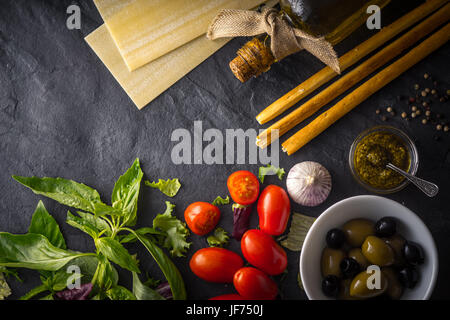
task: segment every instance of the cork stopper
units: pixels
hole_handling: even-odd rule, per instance
[[[236,58],[231,61],[229,65],[233,73],[240,81],[244,83],[252,77],[256,77],[269,70],[271,65],[276,61],[270,50],[260,39],[255,37],[244,45],[241,49],[238,50]]]

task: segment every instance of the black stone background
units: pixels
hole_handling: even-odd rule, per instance
[[[15,233],[26,233],[35,205],[41,199],[60,224],[70,248],[85,251],[94,249],[91,238],[64,223],[68,208],[37,195],[12,180],[11,174],[70,178],[96,188],[108,204],[115,180],[139,157],[147,179],[179,177],[183,185],[178,196],[169,200],[177,205],[175,214],[182,219],[185,206],[194,201],[211,201],[218,195],[227,195],[226,179],[234,170],[247,169],[256,173],[259,165],[173,165],[169,155],[174,144],[170,140],[171,132],[178,127],[192,130],[194,120],[203,120],[203,128],[234,129],[261,128],[254,118],[263,108],[322,68],[322,64],[304,51],[287,58],[260,77],[242,85],[229,71],[228,63],[246,39],[235,39],[170,88],[140,112],[83,39],[103,22],[92,1],[28,0],[0,0],[0,230]],[[353,140],[362,131],[374,125],[384,124],[374,110],[392,106],[398,114],[386,123],[406,131],[416,142],[421,157],[418,175],[438,183],[441,189],[437,197],[431,200],[412,186],[388,197],[404,204],[420,216],[432,232],[439,250],[440,272],[433,298],[448,298],[450,231],[449,193],[450,189],[450,133],[439,132],[440,142],[432,139],[437,132],[433,125],[422,125],[419,120],[407,122],[398,115],[408,108],[405,101],[397,101],[397,96],[414,94],[413,86],[417,81],[422,87],[432,85],[422,78],[425,71],[439,82],[439,92],[450,89],[449,64],[450,48],[447,44],[370,98],[291,157],[280,152],[280,163],[287,171],[296,163],[307,160],[318,161],[328,168],[333,178],[333,189],[327,201],[314,209],[293,204],[293,210],[316,217],[329,206],[345,198],[368,193],[353,180],[347,164],[348,151]],[[234,291],[232,286],[209,283],[198,279],[189,271],[188,260],[197,249],[207,246],[205,238],[191,234],[192,246],[186,258],[173,259],[184,277],[189,299],[202,299]],[[157,190],[142,186],[138,226],[151,226],[153,217],[164,210],[166,197]],[[289,251],[289,273],[280,286],[283,299],[306,299],[305,294],[297,287],[299,253]],[[383,11],[382,24],[386,25],[418,5],[420,1],[394,1]],[[10,281],[15,299],[40,283],[36,272],[21,271],[24,282]],[[66,8],[71,4],[79,4],[82,12],[82,29],[70,31],[66,27]],[[375,33],[362,26],[357,32],[336,48],[340,55]],[[161,276],[153,260],[141,247],[130,245],[130,251],[138,253],[143,269],[156,277]],[[231,205],[222,208],[222,217],[219,225],[231,232],[232,217]],[[450,103],[432,103],[432,110],[450,117]],[[131,280],[129,272],[119,269],[121,283],[129,287]],[[233,240],[228,248],[240,252],[239,243]],[[274,177],[268,177],[266,183],[285,184]],[[257,227],[257,215],[254,211],[251,226]]]

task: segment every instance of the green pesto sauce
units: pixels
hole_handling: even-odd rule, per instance
[[[369,185],[375,188],[382,189],[390,189],[396,187],[402,183],[405,178],[391,169],[386,168],[387,163],[391,163],[404,171],[409,171],[411,161],[408,149],[402,140],[392,133],[386,132],[374,132],[363,138],[357,145],[354,157],[354,165],[357,173],[362,180]]]

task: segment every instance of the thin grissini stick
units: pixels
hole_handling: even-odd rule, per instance
[[[278,136],[280,137],[294,127],[312,115],[325,105],[346,91],[354,86],[360,81],[393,59],[422,38],[429,34],[445,23],[450,19],[450,4],[447,4],[437,12],[425,20],[395,41],[365,61],[357,67],[333,83],[328,87],[286,116],[281,119],[261,133],[257,138],[256,144],[262,148],[267,147],[272,141],[270,132],[274,130],[278,130]]]
[[[449,0],[428,0],[423,4],[401,17],[390,25],[385,27],[373,36],[338,59],[342,72],[359,61],[370,53],[377,49],[400,33],[424,18],[447,2]],[[275,118],[320,87],[334,78],[338,75],[330,67],[326,67],[280,98],[263,110],[256,118],[259,123],[263,124]]]
[[[398,77],[404,72],[446,43],[450,38],[450,24],[447,24],[416,47],[399,59],[381,71],[345,97],[331,108],[320,115],[309,124],[285,141],[282,145],[282,149],[290,155],[298,150],[320,134],[342,117],[376,92]]]

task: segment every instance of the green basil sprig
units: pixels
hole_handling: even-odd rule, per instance
[[[66,249],[66,243],[57,223],[40,202],[34,213],[28,234],[22,235],[15,235],[0,231],[0,266],[26,268],[37,270],[41,273],[42,285],[32,290],[24,299],[30,298],[45,291],[55,292],[62,289],[64,282],[68,277],[63,267],[72,262],[83,262],[83,260],[95,259],[94,263],[84,263],[90,265],[89,278],[94,285],[93,299],[100,299],[104,298],[129,300],[136,299],[134,293],[118,285],[118,276],[113,263],[136,274],[140,273],[137,261],[122,244],[138,240],[148,250],[158,264],[170,285],[174,299],[186,299],[186,290],[180,273],[172,261],[158,246],[160,244],[167,248],[173,256],[183,256],[190,244],[186,240],[189,233],[185,225],[172,214],[174,206],[168,203],[166,212],[155,217],[153,228],[129,229],[137,222],[137,208],[140,186],[143,176],[138,158],[133,164],[116,182],[111,198],[111,206],[104,203],[95,189],[74,181],[60,178],[12,176],[17,181],[31,189],[34,193],[48,197],[70,207],[77,209],[77,215],[67,212],[67,223],[84,232],[93,238],[97,251],[93,253],[84,253],[74,252]],[[141,294],[141,298],[145,296],[151,298],[150,294]]]

